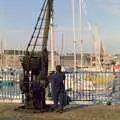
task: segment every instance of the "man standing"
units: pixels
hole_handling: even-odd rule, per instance
[[[63,111],[64,101],[65,87],[65,75],[62,71],[61,73],[61,66],[59,65],[56,66],[56,71],[52,76],[51,85],[52,89],[52,93],[54,102],[54,107],[56,111],[57,112],[58,112],[62,113]],[[58,100],[60,103],[59,107],[58,105]]]

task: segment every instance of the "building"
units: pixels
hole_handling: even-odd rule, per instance
[[[0,55],[0,67],[3,68],[15,68],[20,69],[22,68],[21,63],[21,61],[25,53],[25,51],[19,50],[4,50]],[[67,54],[63,55],[60,56],[57,52],[54,52],[54,66],[59,65],[57,64],[61,64],[64,67],[68,67],[73,68],[74,66],[74,53]],[[82,67],[88,67],[92,65],[91,62],[92,62],[91,55],[90,53],[84,53],[82,59],[83,57],[82,63]],[[81,68],[81,55],[82,54],[78,53],[76,55],[77,60],[76,61],[77,68]],[[48,67],[49,71],[53,70],[51,68],[51,52],[48,52],[48,62],[49,66]]]
[[[25,51],[19,50],[4,50],[0,55],[0,67],[3,68],[14,68],[21,69],[22,68],[21,63],[21,61],[25,53]],[[60,58],[58,53],[56,52],[54,52],[54,65],[60,64]],[[49,69],[50,71],[51,65],[51,56],[50,52],[48,52],[48,57]]]
[[[74,66],[74,54],[72,53],[68,54],[67,54],[60,57],[61,64],[65,67],[69,67],[67,66],[72,67]],[[91,65],[91,57],[89,56],[92,56],[88,53],[84,53],[82,58],[83,58],[82,62],[83,66],[82,64],[83,67],[87,67]],[[81,66],[81,54],[77,53],[76,56],[76,62],[77,68],[80,68]]]

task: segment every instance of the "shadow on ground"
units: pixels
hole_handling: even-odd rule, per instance
[[[75,104],[71,104],[64,107],[64,112],[68,112],[73,110],[83,108],[91,106],[92,105],[85,105]]]

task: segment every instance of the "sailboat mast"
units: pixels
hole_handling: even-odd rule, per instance
[[[3,67],[3,43],[1,39],[1,70]]]
[[[75,72],[77,68],[76,67],[76,58],[77,60],[76,55],[76,39],[75,26],[75,6],[74,8],[75,4],[74,6],[74,0],[72,0],[72,11],[73,17],[72,15],[73,21],[73,37],[74,51],[74,70]]]
[[[81,32],[80,36],[81,50],[81,69],[83,66],[83,0],[79,0],[79,4],[80,14],[80,34]]]

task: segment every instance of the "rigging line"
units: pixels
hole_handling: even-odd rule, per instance
[[[26,51],[28,51],[29,46],[29,48],[32,41],[36,30],[39,23],[40,17],[42,13],[45,5],[46,3],[46,0],[44,0],[44,2],[43,5],[38,17],[36,25],[36,24],[33,32],[32,34],[29,42],[27,48],[26,48]],[[41,1],[42,2],[42,1]],[[41,4],[42,4],[42,3]]]
[[[95,42],[94,39],[95,41],[95,36],[93,31],[94,31],[93,25],[91,23],[89,19],[87,19],[88,30],[90,33],[94,43]],[[88,15],[87,10],[87,5],[86,0],[83,0],[84,2],[83,6],[85,15],[86,17]],[[95,48],[93,43],[93,53],[94,51],[95,53],[95,49],[94,48]]]
[[[38,31],[37,37],[36,37],[35,41],[32,51],[32,54],[36,46],[37,41],[39,37],[40,32],[43,24],[44,19],[47,19],[45,17],[47,10],[46,12],[48,2],[47,1],[44,12],[43,13],[43,17],[41,22],[40,27]]]
[[[83,6],[84,10],[83,8],[85,16],[87,16],[88,15],[87,10],[87,5],[86,0],[83,0]],[[90,32],[92,28],[92,26],[90,20],[87,19],[87,23],[89,30]]]
[[[82,0],[83,9],[85,17],[88,15],[87,10],[87,4],[86,0]],[[87,19],[88,30],[91,32],[92,36],[93,39],[93,32],[92,28],[93,30],[91,23],[89,19]]]

